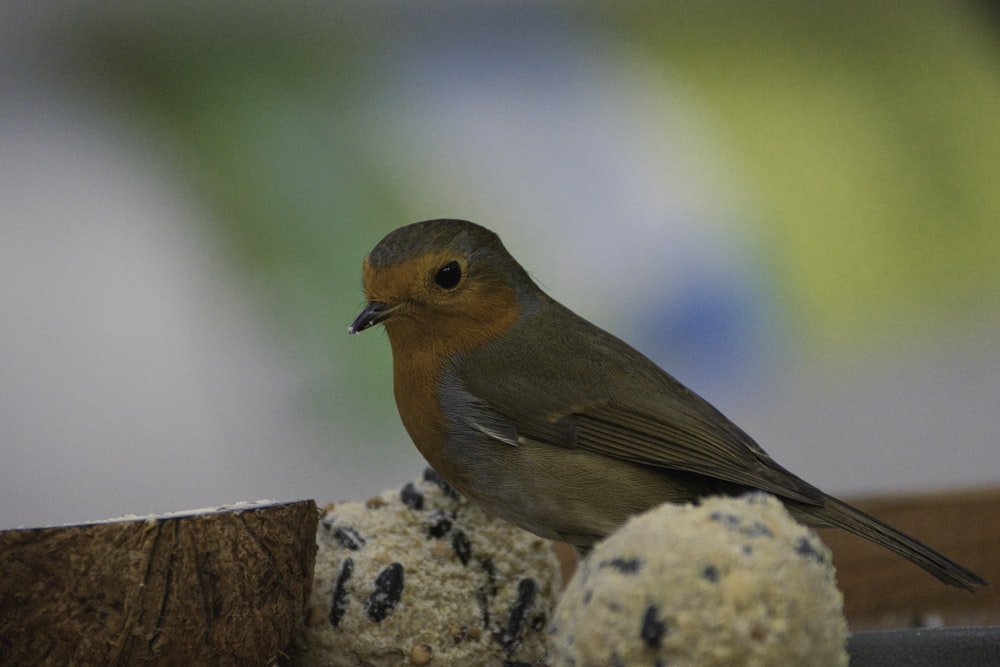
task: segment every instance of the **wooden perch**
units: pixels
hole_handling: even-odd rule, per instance
[[[140,664],[265,665],[273,661],[287,643],[308,599],[316,550],[317,509],[313,500],[284,503],[253,503],[192,512],[66,526],[0,531],[0,664],[59,664],[130,665]]]
[[[844,594],[846,615],[852,630],[916,627],[927,625],[1000,625],[1000,487],[934,493],[858,498],[851,500],[853,504],[934,547],[984,577],[991,584],[987,588],[971,593],[942,585],[912,564],[873,544],[841,531],[825,529],[818,532],[832,550],[838,573],[838,585]]]

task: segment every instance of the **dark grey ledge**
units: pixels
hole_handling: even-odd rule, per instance
[[[949,628],[886,630],[853,633],[849,638],[848,647],[851,667],[991,667],[1000,666],[1000,627],[947,627]]]

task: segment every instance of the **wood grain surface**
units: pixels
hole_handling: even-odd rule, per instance
[[[203,511],[55,527],[21,529],[0,532],[0,665],[268,665],[287,644],[301,615],[311,587],[318,513],[313,500],[288,503],[260,503]]]
[[[884,549],[841,531],[821,529],[820,535],[833,552],[840,587],[845,597],[845,611],[851,630],[968,625],[1000,625],[1000,488],[983,488],[939,493],[857,498],[848,501],[940,551],[985,578],[992,586],[971,593],[943,585],[916,566]]]

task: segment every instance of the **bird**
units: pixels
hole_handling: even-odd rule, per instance
[[[485,510],[544,538],[567,542],[583,554],[631,517],[665,503],[696,503],[703,497],[762,491],[778,497],[796,520],[811,527],[837,527],[878,544],[915,563],[946,584],[971,591],[987,584],[983,578],[923,543],[811,485],[777,463],[762,447],[716,408],[622,340],[582,318],[549,296],[508,252],[497,234],[478,224],[458,219],[433,219],[402,226],[386,235],[361,262],[365,306],[347,330],[354,335],[381,323],[387,333],[392,353],[394,395],[401,421],[420,453],[442,479]]]

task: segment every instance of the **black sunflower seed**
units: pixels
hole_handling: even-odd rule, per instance
[[[344,561],[333,590],[329,620],[332,626],[336,627],[342,619],[347,610],[347,584],[353,573],[354,565],[352,558],[346,558]]]
[[[423,510],[424,498],[423,493],[416,488],[413,483],[407,483],[402,489],[400,493],[400,497],[403,503],[416,510]]]
[[[380,622],[386,618],[400,600],[404,585],[404,572],[403,567],[399,562],[394,562],[381,571],[375,581],[373,593],[366,599],[365,608],[368,616],[372,621]]]

